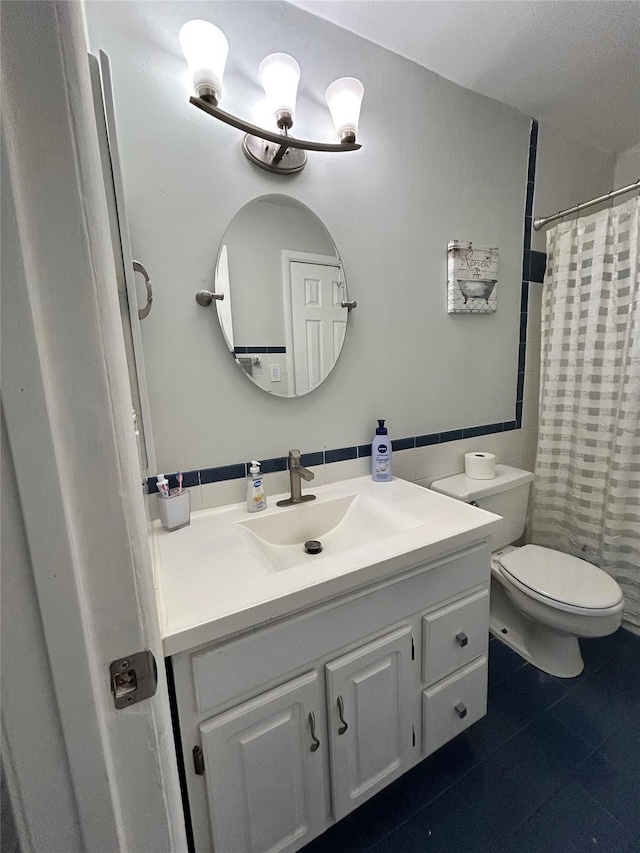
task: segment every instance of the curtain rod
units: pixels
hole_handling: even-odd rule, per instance
[[[577,213],[584,209],[605,201],[607,201],[623,194],[640,188],[640,178],[633,183],[625,187],[610,191],[602,196],[561,211],[547,217],[542,217],[534,218],[533,223],[533,228],[537,231],[549,223],[562,218],[567,215]]]

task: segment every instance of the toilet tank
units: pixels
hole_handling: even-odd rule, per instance
[[[531,472],[505,465],[496,464],[496,478],[488,480],[481,480],[469,478],[463,473],[432,482],[430,488],[435,491],[468,503],[474,502],[481,508],[501,516],[504,521],[502,528],[491,537],[491,550],[495,551],[518,540],[524,531],[530,486],[534,476]]]

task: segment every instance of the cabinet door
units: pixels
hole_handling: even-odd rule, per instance
[[[325,785],[326,749],[316,743],[320,737],[318,672],[313,671],[199,725],[200,726],[214,853],[277,853],[296,850],[324,829],[326,824]]]
[[[391,633],[327,664],[327,696],[333,806],[335,819],[340,819],[403,772],[413,749],[413,735],[408,711],[410,704],[408,696],[412,650],[411,627],[405,625]]]

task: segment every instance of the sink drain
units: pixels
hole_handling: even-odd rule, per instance
[[[304,543],[304,548],[306,553],[311,554],[319,554],[323,550],[323,546],[319,540],[309,540]]]

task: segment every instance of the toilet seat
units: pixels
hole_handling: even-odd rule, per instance
[[[622,606],[623,598],[621,590],[616,581],[599,568],[579,558],[537,545],[526,545],[497,556],[506,579],[526,594],[552,607],[570,612],[596,616],[609,614],[612,610]]]

